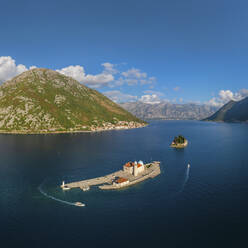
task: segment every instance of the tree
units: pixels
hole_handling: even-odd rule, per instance
[[[179,135],[179,136],[174,138],[173,142],[176,144],[183,144],[185,142],[185,138],[181,135]]]

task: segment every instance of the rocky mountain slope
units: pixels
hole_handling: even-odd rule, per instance
[[[228,103],[218,110],[216,113],[209,117],[203,120],[210,121],[215,121],[234,122],[248,122],[248,97],[246,97],[246,98],[242,100],[237,102],[233,101],[228,102]]]
[[[33,69],[19,75],[11,80],[6,82],[0,86],[0,132],[17,133],[38,133],[61,132],[86,131],[120,128],[127,127],[135,127],[142,126],[144,122],[135,117],[103,95],[98,92],[83,85],[71,78],[54,71],[47,69]]]
[[[206,105],[190,104],[172,104],[167,102],[163,102],[155,104],[150,104],[146,103],[140,102],[131,102],[119,104],[124,108],[136,116],[143,119],[157,119],[180,120],[200,120],[207,117],[215,112],[217,108]]]

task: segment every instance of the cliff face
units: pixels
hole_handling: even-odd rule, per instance
[[[233,101],[230,101],[214,114],[211,116],[203,120],[208,121],[215,121],[234,122],[247,122],[248,120],[248,97],[246,97],[246,98],[242,100],[237,102]]]
[[[9,81],[6,82],[0,86],[0,132],[18,132],[22,133],[29,132],[34,133],[64,131],[81,131],[108,125],[112,126],[119,125],[119,120],[126,125],[130,122],[143,124],[143,122],[100,93],[83,85],[71,78],[54,71],[47,69],[34,69],[23,73]]]
[[[127,103],[119,104],[124,108],[136,116],[140,118],[147,119],[159,119],[182,120],[199,120],[207,117],[214,113],[218,109],[207,105],[189,104],[174,104],[163,102],[155,104],[149,104],[141,102],[131,102]]]

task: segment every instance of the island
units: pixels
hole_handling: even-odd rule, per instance
[[[180,135],[176,137],[175,137],[172,143],[171,142],[171,147],[176,148],[185,148],[188,144],[188,142],[186,138],[181,135]]]
[[[156,177],[161,173],[160,168],[160,161],[154,161],[150,163],[144,164],[142,160],[138,162],[129,162],[123,165],[123,169],[110,174],[104,176],[91,179],[74,182],[68,183],[62,183],[61,188],[64,190],[68,190],[74,188],[79,188],[84,191],[89,190],[91,186],[98,186],[100,189],[105,190],[118,189],[136,184],[147,179]]]

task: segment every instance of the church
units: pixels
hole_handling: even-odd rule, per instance
[[[137,164],[137,161],[133,162],[129,162],[124,165],[123,167],[123,171],[133,175],[136,176],[137,176],[141,173],[144,172],[145,168],[143,161],[140,160]]]

